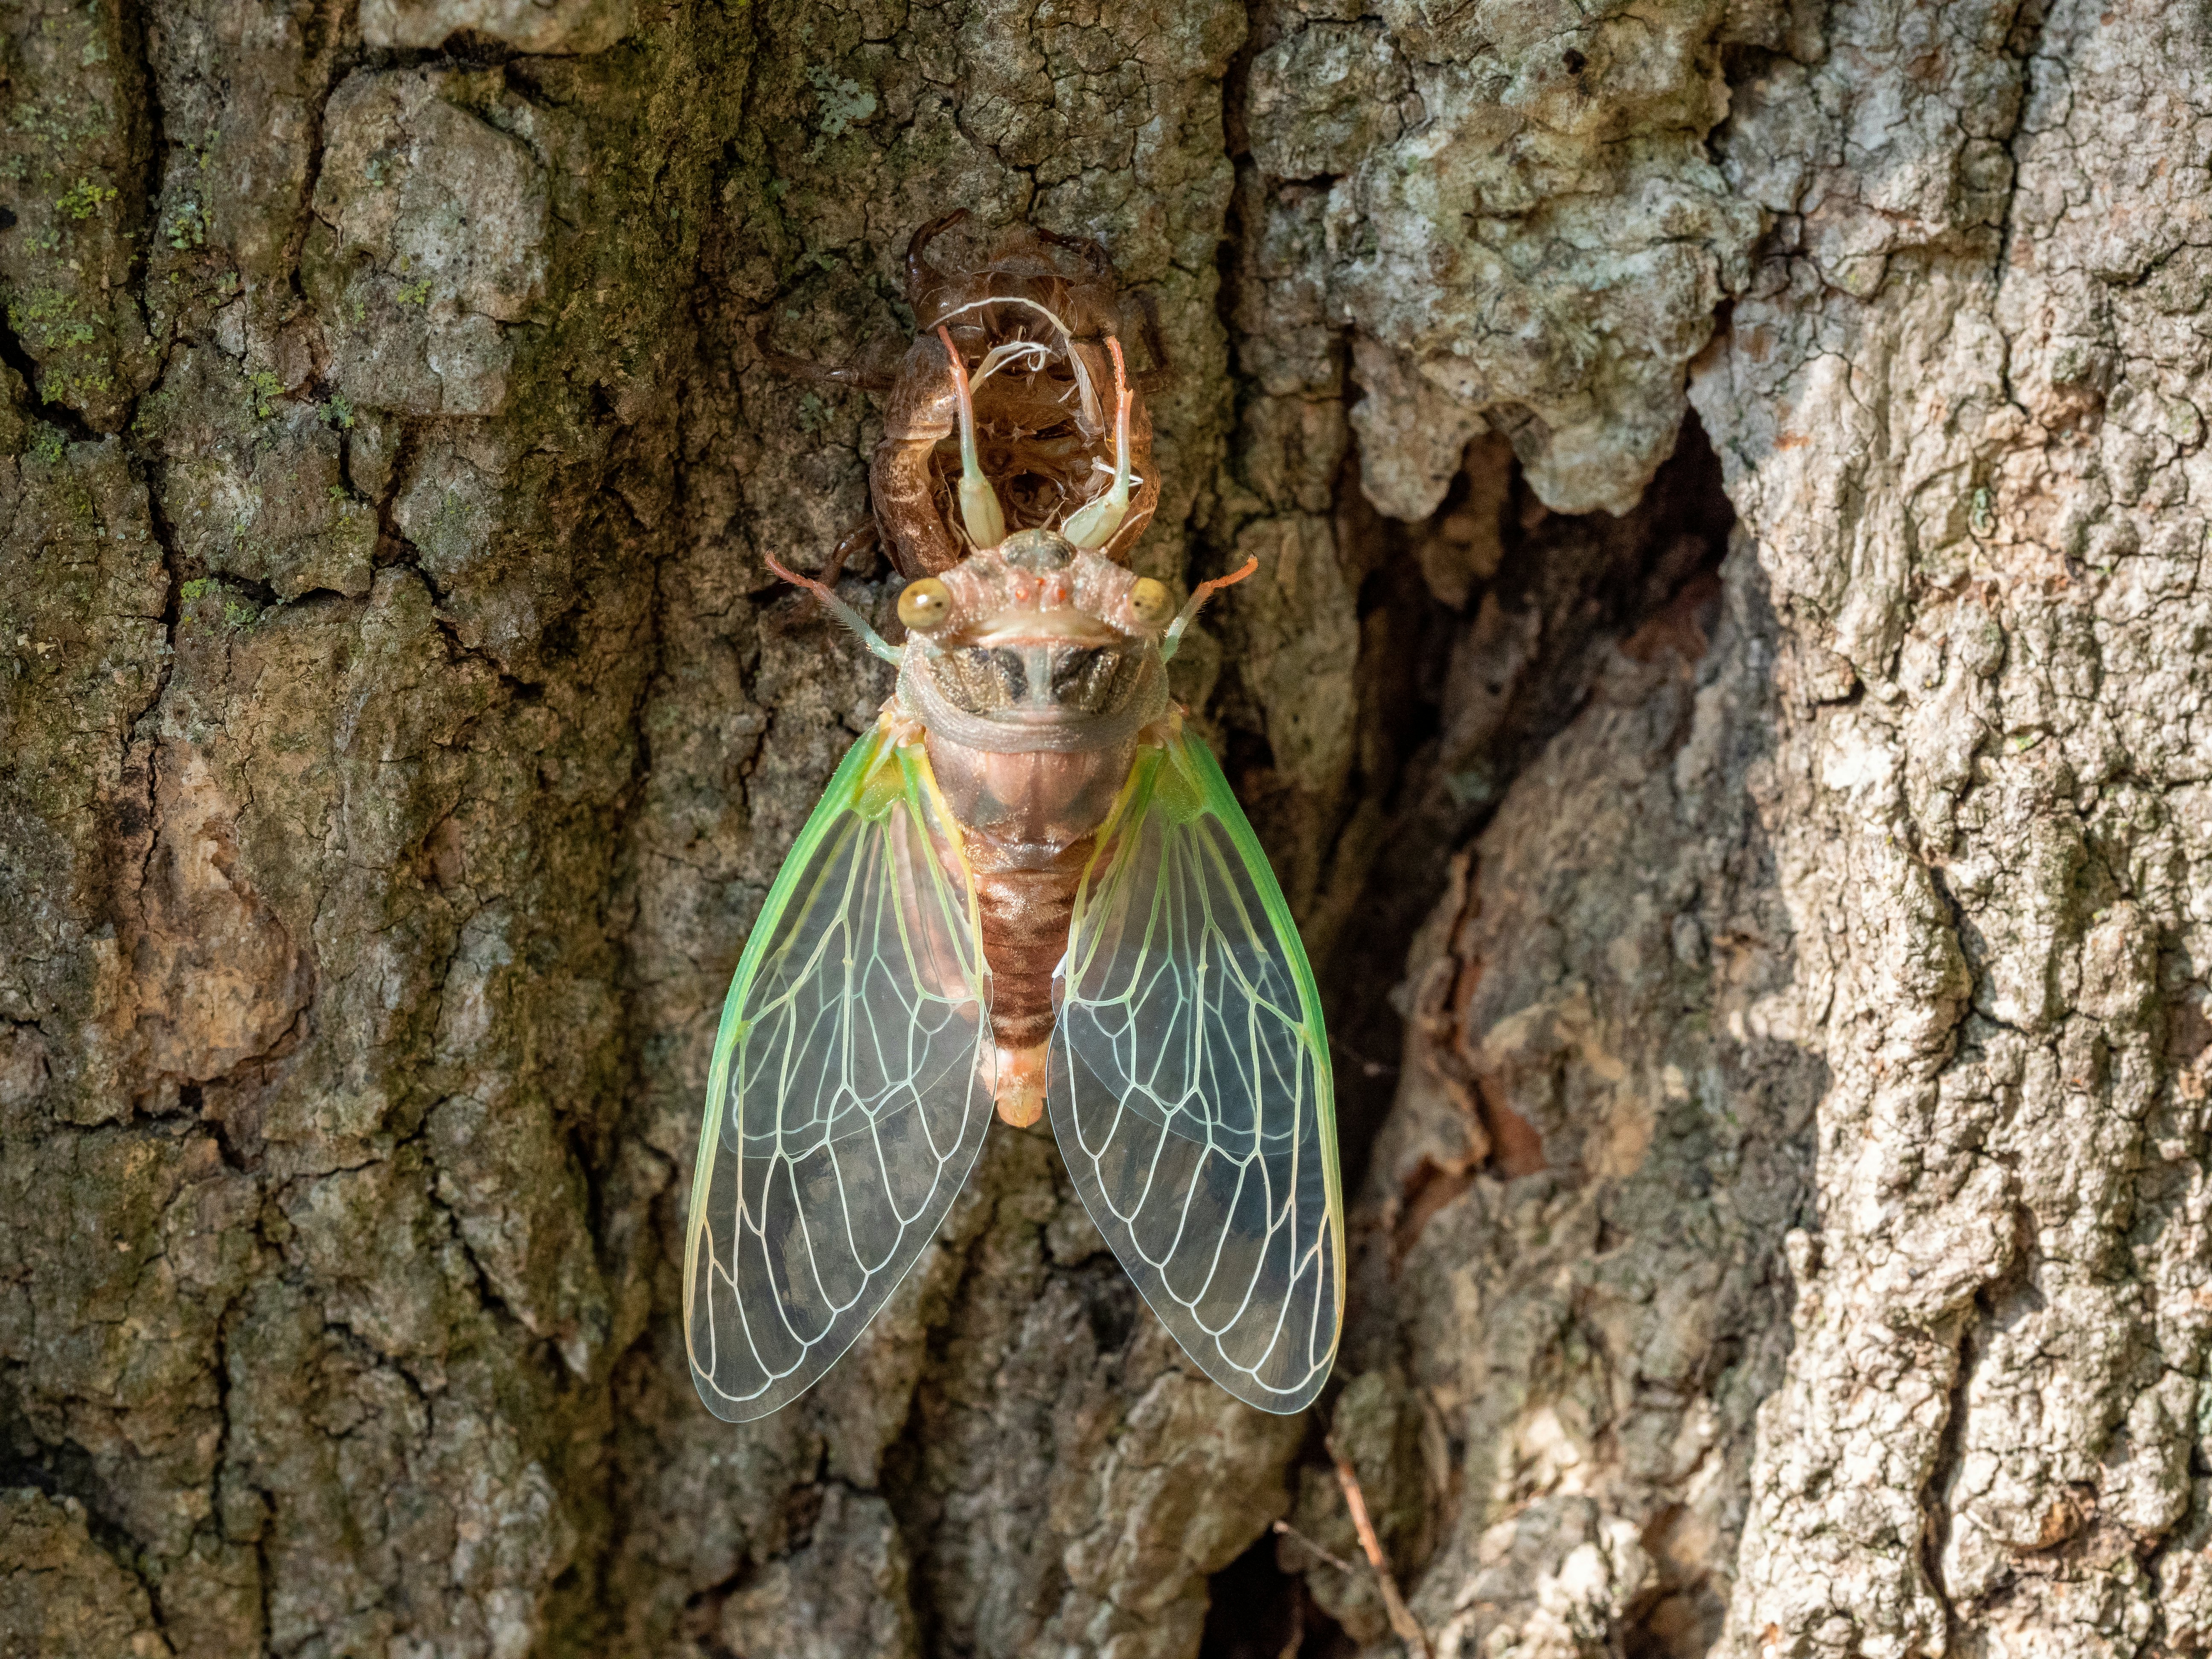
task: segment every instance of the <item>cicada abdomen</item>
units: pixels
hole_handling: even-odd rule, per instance
[[[899,670],[896,694],[839,770],[775,884],[732,980],[714,1056],[687,1236],[684,1319],[696,1382],[711,1410],[735,1420],[763,1415],[803,1392],[849,1345],[936,1232],[996,1115],[1022,1128],[1047,1115],[1082,1202],[1154,1310],[1192,1359],[1238,1398],[1277,1413],[1300,1410],[1318,1394],[1334,1358],[1344,1297],[1343,1218],[1327,1037],[1310,967],[1279,887],[1225,779],[1170,700],[1165,665],[1204,599],[1254,568],[1199,586],[1186,605],[1122,562],[1157,499],[1141,389],[1122,346],[1115,275],[1098,246],[1021,230],[974,272],[947,276],[926,255],[940,222],[916,233],[908,263],[920,334],[897,380],[871,477],[878,524],[908,585],[898,605],[905,642],[889,646],[827,586],[797,576]]]

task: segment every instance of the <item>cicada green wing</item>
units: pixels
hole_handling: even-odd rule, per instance
[[[921,745],[897,745],[878,727],[854,745],[790,853],[748,941],[727,995],[713,1059],[686,1232],[684,1323],[695,1382],[707,1407],[725,1419],[747,1420],[778,1409],[812,1384],[854,1341],[933,1237],[975,1161],[993,1109],[988,978],[961,836],[943,804]]]
[[[1144,748],[1105,826],[1076,901],[1066,957],[1055,986],[1058,1011],[1048,1078],[1048,1109],[1071,1177],[1090,1213],[1155,1312],[1188,1355],[1233,1395],[1270,1412],[1293,1413],[1311,1402],[1327,1378],[1337,1345],[1344,1294],[1344,1226],[1328,1052],[1317,991],[1295,923],[1254,834],[1210,752],[1185,734],[1162,748]]]

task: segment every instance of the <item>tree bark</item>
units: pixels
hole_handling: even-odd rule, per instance
[[[1337,1656],[1398,1651],[1327,1449],[1349,1458],[1399,1581],[1439,1659],[2179,1655],[2212,1649],[2212,1260],[2205,1175],[2212,856],[2203,411],[2212,396],[2212,21],[2151,0],[1612,0],[1577,9],[1306,0],[710,5],[704,0],[0,0],[0,1653],[157,1656]],[[1177,658],[1175,684],[1250,809],[1313,948],[1333,1023],[1355,1249],[1339,1381],[1306,1419],[1243,1408],[1181,1360],[1091,1228],[1047,1138],[997,1130],[945,1231],[860,1346],[794,1407],[734,1428],[695,1402],[676,1316],[683,1201],[720,1000],[783,852],[889,678],[763,562],[816,568],[865,511],[871,400],[775,374],[761,349],[854,362],[905,338],[899,259],[912,228],[952,208],[1098,237],[1159,311],[1180,381],[1152,401],[1162,496],[1139,567],[1182,586],[1259,556]],[[898,586],[880,560],[843,589],[888,618]]]

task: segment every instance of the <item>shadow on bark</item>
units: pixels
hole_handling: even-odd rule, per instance
[[[1719,483],[1718,465],[1693,420],[1638,507],[1623,519],[1547,514],[1512,475],[1502,446],[1477,442],[1445,502],[1425,525],[1367,526],[1392,547],[1364,587],[1361,753],[1386,815],[1358,898],[1322,970],[1339,1036],[1347,1163],[1365,1171],[1346,1354],[1325,1408],[1360,1471],[1387,1547],[1431,1632],[1462,1645],[1571,1624],[1638,1656],[1690,1659],[1717,1638],[1747,1483],[1753,1408],[1778,1378],[1789,1340],[1781,1235],[1803,1221],[1820,1066],[1759,1024],[1759,998],[1790,984],[1795,956],[1754,796],[1771,746],[1774,622]],[[1316,1431],[1300,1459],[1292,1536],[1262,1540],[1217,1579],[1205,1654],[1347,1654],[1388,1634]]]

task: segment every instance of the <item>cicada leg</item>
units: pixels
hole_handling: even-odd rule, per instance
[[[949,570],[959,562],[964,550],[943,520],[935,500],[935,478],[931,462],[936,448],[935,439],[896,439],[887,433],[878,443],[871,463],[870,483],[876,521],[901,575],[909,580]]]
[[[1168,389],[1179,377],[1168,353],[1163,336],[1157,299],[1150,290],[1139,290],[1133,296],[1139,307],[1141,333],[1153,367],[1133,374],[1131,383],[1141,395]]]
[[[1113,428],[1115,463],[1109,489],[1088,498],[1069,515],[1067,533],[1080,544],[1092,545],[1107,558],[1126,564],[1132,549],[1152,518],[1160,494],[1160,481],[1151,464],[1152,426],[1141,397],[1133,395],[1139,376],[1127,376],[1118,340],[1109,336],[1105,343],[1112,353],[1115,386],[1133,394],[1124,398],[1118,395]],[[1079,352],[1095,349],[1088,343],[1079,343]],[[1103,540],[1091,540],[1103,533]]]
[[[1092,277],[1110,276],[1112,270],[1111,260],[1102,243],[1097,238],[1072,236],[1053,231],[1044,227],[1032,227],[1033,233],[1040,241],[1077,252],[1084,258]]]
[[[909,580],[942,573],[957,564],[965,552],[939,509],[937,499],[938,482],[933,462],[939,443],[953,435],[957,423],[958,389],[944,347],[933,336],[917,338],[905,356],[885,410],[884,428],[871,461],[870,484],[876,521],[899,574]]]
[[[849,366],[825,366],[780,351],[769,343],[769,323],[763,319],[756,329],[753,338],[756,351],[766,367],[787,376],[878,393],[890,391],[894,384],[893,377],[881,372]]]
[[[1128,514],[1131,491],[1130,418],[1133,394],[1126,381],[1125,365],[1118,338],[1109,335],[1106,341],[1112,357],[1116,406],[1114,476],[1109,489],[1066,517],[1062,528],[1063,533],[1078,549],[1096,550],[1109,543]]]
[[[941,233],[969,218],[969,210],[962,207],[919,227],[911,236],[906,255],[908,299],[917,316],[927,327],[939,304],[936,297],[952,280],[926,257],[927,246]]]
[[[962,471],[957,494],[962,521],[971,543],[979,547],[994,547],[1005,538],[1006,528],[1003,509],[981,465],[976,437],[976,420],[964,364],[947,328],[941,325],[935,331],[945,348],[954,385],[958,422]]]
[[[872,550],[880,541],[879,529],[872,515],[847,532],[836,544],[818,578],[825,587],[834,588],[841,578],[848,560]]]

